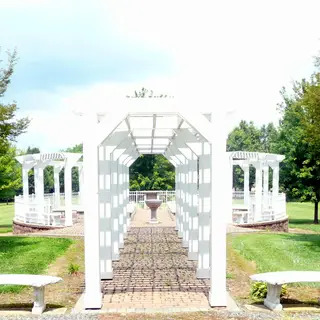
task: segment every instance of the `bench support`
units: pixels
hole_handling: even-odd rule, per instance
[[[46,307],[46,305],[44,301],[44,296],[45,288],[44,286],[42,287],[33,287],[34,289],[34,304],[32,310],[32,314],[38,314],[36,315],[42,314]]]
[[[280,303],[280,297],[282,285],[275,285],[267,283],[267,296],[265,300],[264,298],[264,305],[268,308],[274,311],[280,311],[283,309],[281,304]]]

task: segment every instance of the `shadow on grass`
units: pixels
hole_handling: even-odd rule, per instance
[[[306,225],[304,224],[311,225],[315,225],[316,226],[320,224],[314,224],[313,221],[314,220],[308,219],[298,219],[290,218],[289,222],[290,224],[299,225]]]
[[[302,305],[306,307],[309,306],[315,306],[320,308],[316,298],[313,300],[305,300],[301,301],[301,300],[289,298],[283,297],[281,298],[280,299],[280,303],[283,304]],[[264,299],[260,299],[262,300],[251,300],[251,305],[263,305]]]
[[[32,240],[28,237],[15,237],[9,236],[7,237],[1,237],[0,240],[0,252],[3,253],[7,254],[11,254],[17,251],[21,251],[22,246],[23,247],[29,247],[38,244],[41,240],[41,238],[37,239],[33,238]]]

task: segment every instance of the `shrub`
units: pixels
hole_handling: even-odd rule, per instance
[[[254,282],[251,286],[251,290],[250,294],[253,300],[261,300],[267,297],[267,284],[262,282]],[[281,293],[280,296],[286,296],[287,294],[287,287],[286,285],[282,285]]]
[[[68,267],[68,272],[70,275],[77,274],[79,272],[80,268],[80,266],[78,264],[70,263]]]

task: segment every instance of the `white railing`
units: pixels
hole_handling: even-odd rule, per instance
[[[148,195],[152,196],[157,199],[163,201],[163,203],[167,203],[169,201],[175,201],[175,191],[171,191],[165,190],[166,191],[160,190],[152,190],[148,191],[130,191],[129,194],[129,202],[132,203],[144,203],[148,196]]]
[[[250,192],[250,195],[245,204],[244,197],[244,191],[233,191],[233,221],[236,223],[243,223],[266,222],[284,219],[287,217],[286,210],[286,197],[284,193],[279,193],[278,195],[274,196],[272,192],[262,193],[261,200],[261,207],[258,211],[256,205],[256,197],[254,192]]]
[[[34,194],[29,195],[26,200],[22,195],[15,197],[15,209],[14,220],[18,222],[22,222],[27,224],[31,224],[47,226],[60,226],[64,225],[65,218],[63,212],[63,208],[65,204],[65,196],[63,193],[59,195],[54,193],[49,194],[45,194],[42,202],[38,200]],[[78,210],[81,205],[81,202],[79,193],[72,193],[72,210]],[[61,210],[58,212],[54,210]]]

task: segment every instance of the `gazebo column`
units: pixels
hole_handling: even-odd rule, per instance
[[[263,166],[263,206],[264,208],[268,208],[269,189],[269,167],[267,163],[266,162]]]
[[[72,212],[72,164],[69,159],[66,159],[64,170],[64,184],[65,204],[65,226],[71,226],[73,225]]]
[[[99,212],[100,244],[100,273],[101,279],[113,279],[112,256],[112,234],[111,204],[111,183],[110,185],[111,177],[110,152],[109,147],[100,146],[99,149]]]
[[[275,205],[278,197],[279,191],[279,161],[275,161],[271,163],[270,164],[273,172],[272,185],[272,201],[274,207]]]
[[[257,222],[262,220],[262,166],[261,162],[257,162],[253,164],[256,170],[255,181],[255,204],[254,221]]]
[[[34,170],[34,176],[35,194],[36,202],[37,200],[38,211],[40,215],[40,221],[37,221],[43,223],[45,222],[44,211],[44,204],[45,206],[44,197],[44,178],[43,171],[46,166],[42,163],[39,163],[35,165]]]
[[[202,143],[201,149],[201,153],[199,156],[199,201],[198,205],[199,219],[199,242],[198,255],[197,278],[210,278],[210,219],[211,205],[210,201],[211,189],[211,158],[210,143]],[[220,205],[222,199],[218,199],[216,205]],[[214,180],[218,183],[220,183],[223,181]],[[222,218],[223,214],[220,216],[220,220]],[[221,209],[220,212],[221,215]]]
[[[56,208],[60,207],[60,174],[62,167],[61,165],[55,165],[54,168],[54,204]]]
[[[25,203],[26,203],[26,200],[28,204],[29,200],[29,174],[28,174],[30,169],[28,168],[30,167],[24,164],[23,165],[22,171],[23,183],[23,195]]]
[[[197,156],[192,153],[191,155],[191,159],[189,162],[189,193],[190,191],[189,198],[189,228],[190,232],[189,239],[189,244],[188,259],[197,261],[198,257],[198,239],[199,235],[198,224],[198,206],[197,185],[197,181],[198,177],[197,170]]]
[[[250,175],[249,177],[250,171],[250,167],[249,163],[244,163],[240,165],[242,169],[244,172],[244,204],[247,206],[249,206],[250,198],[250,190],[249,183]]]
[[[102,305],[102,299],[100,277],[100,268],[101,264],[100,257],[100,235],[99,198],[99,192],[98,185],[99,181],[98,174],[98,149],[94,142],[97,120],[95,115],[88,115],[86,127],[88,132],[83,144],[84,155],[83,159],[84,173],[84,212],[85,210],[84,221],[85,249],[85,283],[84,308],[94,308],[99,309]]]

